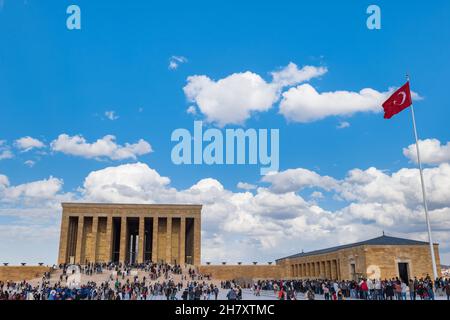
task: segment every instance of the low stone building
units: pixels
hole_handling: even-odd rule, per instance
[[[383,236],[365,241],[310,252],[297,254],[276,260],[278,266],[285,268],[285,274],[290,278],[322,278],[344,280],[351,280],[361,278],[374,278],[388,279],[396,277],[406,280],[415,277],[419,278],[433,275],[429,243],[418,241],[387,236],[383,234]],[[434,244],[436,261],[438,268],[438,274],[440,274],[440,264],[438,244]]]

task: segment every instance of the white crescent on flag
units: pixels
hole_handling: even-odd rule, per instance
[[[407,98],[407,96],[406,92],[402,91],[397,94],[402,96],[402,100],[401,103],[397,103],[397,100],[394,101],[394,104],[397,105],[403,105],[405,102]]]

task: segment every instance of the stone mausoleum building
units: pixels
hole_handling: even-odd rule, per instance
[[[63,207],[58,263],[69,263],[84,264],[88,262],[112,262],[141,263],[147,261],[158,262],[162,261],[173,264],[185,264],[200,265],[201,245],[201,205],[166,205],[144,204],[104,204],[82,203],[62,203]]]
[[[277,260],[277,265],[284,266],[286,274],[291,278],[322,278],[344,280],[356,280],[360,278],[379,279],[388,279],[396,277],[406,281],[416,276],[419,278],[433,275],[429,243],[418,241],[387,236],[383,234],[383,236],[365,241],[309,252],[297,254]],[[435,255],[438,268],[438,274],[440,274],[440,264],[438,244],[434,244]]]
[[[406,280],[415,276],[422,277],[433,274],[428,242],[397,238],[384,235],[374,239],[305,253],[301,253],[276,260],[276,264],[265,264],[237,265],[233,263],[218,265],[201,265],[201,205],[124,204],[62,203],[63,208],[58,263],[81,264],[92,262],[107,262],[140,263],[149,261],[183,265],[188,264],[197,267],[200,273],[209,274],[214,278],[228,280],[241,278],[252,279],[288,279],[321,278],[345,280],[363,278],[387,278],[398,277]],[[434,244],[437,264],[440,273],[438,244]]]

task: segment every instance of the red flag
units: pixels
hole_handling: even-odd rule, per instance
[[[395,115],[412,105],[412,102],[409,81],[404,86],[397,90],[387,101],[383,103],[383,107],[385,112],[384,119],[390,119]]]

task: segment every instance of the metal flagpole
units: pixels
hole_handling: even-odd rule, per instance
[[[429,217],[427,202],[425,187],[422,165],[420,155],[419,141],[417,131],[415,119],[414,106],[412,103],[411,108],[412,120],[415,139],[416,141],[416,145],[418,164],[420,173],[421,183],[423,198],[423,204],[425,212],[428,234],[429,242],[434,278],[435,281],[438,277],[436,262],[434,248],[431,231],[431,227]],[[407,80],[409,83],[409,76],[407,76]]]

